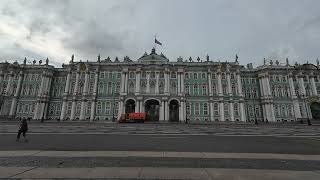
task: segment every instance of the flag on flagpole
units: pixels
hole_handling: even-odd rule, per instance
[[[162,47],[162,43],[160,42],[155,38],[155,44],[161,45]]]

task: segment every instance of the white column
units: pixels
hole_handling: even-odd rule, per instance
[[[144,102],[142,100],[139,105],[140,106],[139,110],[140,108],[140,112],[144,112],[145,111],[143,105],[144,107]]]
[[[230,121],[235,121],[234,116],[234,109],[233,102],[231,102],[229,103],[230,115]]]
[[[242,122],[245,122],[246,120],[246,116],[244,107],[244,103],[242,102],[239,103],[240,111],[240,118]]]
[[[60,119],[61,121],[64,120],[66,112],[67,106],[67,96],[69,93],[70,84],[71,72],[68,72],[66,81],[65,90],[64,88],[63,102],[61,112]]]
[[[305,88],[302,75],[300,75],[299,78],[299,83],[300,87],[299,90],[300,88],[300,92],[304,97],[306,94],[306,88]]]
[[[139,108],[140,102],[141,101],[137,100],[136,99],[135,110],[136,113],[139,112]]]
[[[146,93],[149,94],[150,92],[150,72],[147,72],[147,76],[146,74],[147,78],[147,82]]]
[[[178,108],[179,112],[179,122],[182,122],[183,121],[182,116],[182,110],[183,112],[182,107],[182,102],[180,102],[179,105],[179,110]]]
[[[181,74],[181,93],[183,93],[184,95],[185,89],[185,75],[183,71]]]
[[[76,75],[76,79],[73,95],[76,96],[78,94],[79,84],[80,72],[78,71]],[[75,119],[76,101],[75,102],[76,98],[74,97],[73,98],[71,112],[70,119],[73,120]]]
[[[185,101],[181,101],[181,103],[182,109],[181,107],[182,111],[182,114],[181,112],[182,116],[181,118],[183,123],[184,121],[185,123],[186,117],[185,119],[186,115],[186,106]]]
[[[84,96],[86,96],[88,92],[89,77],[89,73],[88,70],[85,74],[85,80],[83,89],[82,100],[81,104],[80,117],[79,119],[81,120],[85,120],[85,118],[86,104],[87,104],[84,98],[87,98]]]
[[[222,82],[221,77],[221,72],[219,72],[217,73],[218,79],[218,94],[219,96],[223,96],[222,88],[222,84],[221,80]]]
[[[208,93],[209,91],[209,96],[212,96],[213,95],[212,88],[212,81],[211,72],[208,72],[207,76],[208,74],[208,87],[209,85],[208,89],[209,87]]]
[[[317,91],[314,79],[314,75],[311,75],[309,79],[310,79],[312,91],[313,96],[317,96]]]
[[[123,113],[123,100],[121,100],[119,101],[118,112],[118,120],[120,118]]]
[[[95,110],[96,102],[94,101],[91,102],[91,107],[90,118],[90,122],[93,122],[95,115]]]
[[[227,72],[227,77],[226,75],[227,79],[227,84],[228,92],[229,96],[232,96],[231,82],[230,72]]]
[[[156,72],[156,82],[155,93],[158,94],[159,94],[159,72]]]
[[[164,106],[165,112],[165,121],[169,121],[169,104],[168,103],[170,102],[166,101],[165,102],[165,108]]]
[[[12,71],[9,73],[9,77],[6,89],[6,93],[7,95],[11,95],[12,91],[13,77],[13,72]]]
[[[210,102],[210,120],[213,121],[214,121],[214,107],[212,106],[214,106],[213,102]]]
[[[169,93],[169,72],[167,71],[166,70],[164,74],[165,80],[165,89],[164,87],[165,93]]]
[[[126,72],[125,75],[125,87],[124,90],[125,88],[125,93],[129,92],[128,91],[128,72]]]
[[[176,94],[180,94],[181,92],[181,78],[179,70],[177,73],[178,83],[178,93]]]
[[[236,76],[237,78],[237,83],[239,96],[243,97],[242,87],[240,75],[240,72],[238,72]]]
[[[219,107],[220,113],[220,121],[225,121],[224,110],[224,103],[222,102],[219,103],[220,109]]]
[[[137,69],[136,74],[136,85],[135,89],[137,90],[135,90],[138,95],[140,92],[140,81],[141,71],[138,71]]]
[[[98,69],[95,73],[94,89],[93,90],[93,99],[91,104],[91,108],[90,121],[91,122],[95,119],[95,115],[96,99],[98,84],[99,73]]]
[[[38,96],[36,105],[33,118],[35,120],[40,119],[40,112],[42,108],[42,104],[41,106],[42,102],[41,104],[40,99],[42,97],[44,90],[45,86],[44,88],[45,84],[45,72],[42,72],[42,75],[40,87],[38,92]]]
[[[17,86],[16,91],[12,100],[11,108],[10,111],[9,115],[11,116],[15,116],[16,114],[17,102],[17,98],[19,97],[22,84],[23,76],[23,72],[21,71],[20,70],[18,82]]]
[[[164,121],[164,101],[161,101],[160,111],[159,118],[160,121]]]
[[[121,84],[120,88],[120,92],[123,93],[125,92],[125,75],[123,71],[121,74],[121,82],[120,86]]]

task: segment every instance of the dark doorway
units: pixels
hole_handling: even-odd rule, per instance
[[[171,100],[169,106],[169,121],[174,122],[179,122],[179,102],[176,100]]]
[[[126,101],[125,109],[125,113],[131,113],[135,112],[135,101],[132,99],[130,99]]]
[[[156,100],[148,100],[147,102],[146,100],[145,107],[145,112],[149,114],[150,121],[159,121],[159,110],[160,106],[158,101]]]
[[[310,104],[311,114],[312,112],[312,118],[315,120],[319,120],[320,122],[320,103],[318,102],[313,102]]]

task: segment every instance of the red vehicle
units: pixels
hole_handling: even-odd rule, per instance
[[[119,123],[134,122],[138,122],[145,123],[143,122],[148,121],[149,117],[148,113],[128,113],[124,114],[121,114],[121,115],[118,121]]]

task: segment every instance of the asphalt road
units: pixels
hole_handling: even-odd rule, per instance
[[[224,152],[247,153],[272,153],[295,154],[320,154],[320,138],[304,137],[289,137],[255,136],[226,136],[204,135],[133,135],[97,134],[83,134],[29,134],[28,136],[29,142],[15,142],[15,134],[0,134],[0,150],[83,150],[97,150],[120,151],[172,151],[195,152]]]

